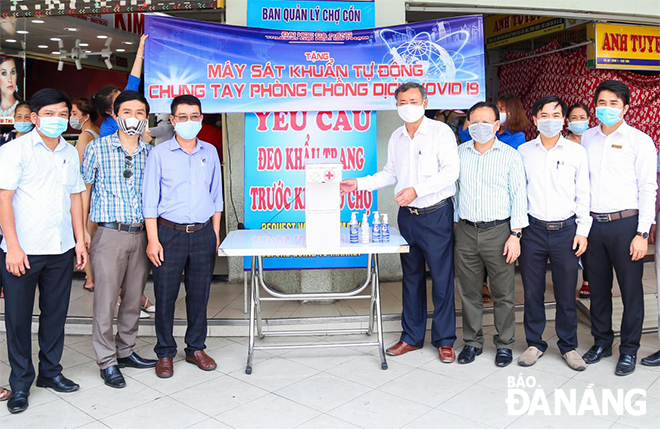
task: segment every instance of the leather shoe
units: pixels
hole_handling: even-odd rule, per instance
[[[157,360],[153,359],[147,359],[140,357],[137,353],[133,352],[132,354],[126,357],[117,359],[118,367],[120,368],[129,367],[141,369],[148,368],[152,368],[156,366]]]
[[[29,391],[14,391],[8,401],[7,405],[9,412],[13,414],[22,412],[26,410],[29,405],[28,401]]]
[[[160,378],[169,378],[173,376],[173,359],[168,357],[164,358],[159,358],[155,367],[156,375]]]
[[[403,341],[400,341],[395,344],[391,346],[386,350],[386,354],[390,356],[399,356],[404,354],[408,352],[420,349],[419,347],[415,347],[408,344]]]
[[[188,363],[195,364],[199,368],[205,371],[211,371],[216,369],[217,365],[215,361],[202,350],[197,350],[191,355],[186,354],[186,360]]]
[[[68,393],[73,392],[78,390],[80,386],[72,381],[68,379],[61,373],[56,376],[52,378],[48,378],[40,376],[37,377],[36,386],[44,388],[51,388],[58,392],[64,393]]]
[[[611,347],[609,348],[605,348],[598,346],[594,345],[582,356],[584,361],[588,364],[593,364],[599,362],[603,358],[612,356],[612,351]]]
[[[461,352],[459,353],[458,360],[458,364],[465,364],[470,363],[474,361],[476,357],[482,354],[482,348],[478,348],[470,345],[465,345]]]
[[[501,348],[497,350],[495,360],[495,364],[499,367],[505,367],[512,363],[513,358],[513,354],[511,349],[505,348]]]
[[[444,363],[453,363],[456,357],[454,352],[453,347],[445,346],[443,346],[438,349],[439,351],[439,357],[441,362]]]
[[[119,365],[113,365],[105,369],[100,369],[100,377],[104,380],[106,385],[110,387],[117,388],[125,388],[126,384],[125,380],[118,366]]]
[[[658,351],[646,357],[641,360],[641,363],[646,366],[660,366],[660,351]]]
[[[625,376],[633,373],[635,369],[636,363],[636,356],[627,354],[620,354],[618,362],[616,366],[615,374],[619,376]]]

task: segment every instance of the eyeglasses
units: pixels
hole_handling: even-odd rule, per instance
[[[123,172],[123,177],[127,179],[131,178],[133,174],[132,169],[133,157],[129,155],[126,155],[125,160],[125,169]]]
[[[197,114],[190,115],[192,116],[182,115],[176,116],[177,122],[186,122],[189,120],[193,121],[198,122],[201,120],[201,115]]]

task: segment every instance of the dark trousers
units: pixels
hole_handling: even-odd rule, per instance
[[[546,289],[546,265],[549,258],[556,303],[556,330],[560,352],[564,354],[577,348],[577,315],[575,295],[578,272],[578,260],[572,247],[577,225],[574,224],[560,230],[549,231],[544,227],[534,223],[534,219],[530,219],[530,226],[523,230],[521,244],[520,267],[524,290],[524,327],[528,346],[534,346],[545,353],[548,344],[541,338],[546,324],[544,297]]]
[[[456,340],[455,325],[453,247],[453,207],[452,202],[429,214],[414,215],[404,208],[399,209],[398,223],[402,235],[409,244],[410,252],[401,254],[403,276],[402,297],[402,333],[401,340],[415,347],[423,347],[426,328],[427,308],[426,264],[428,264],[432,281],[432,298],[434,307],[431,334],[433,347],[452,346]]]
[[[0,267],[5,297],[5,318],[8,354],[11,370],[9,381],[13,391],[29,391],[36,375],[32,362],[31,339],[31,326],[36,287],[39,286],[39,306],[40,310],[38,339],[39,343],[39,375],[48,378],[57,376],[62,370],[60,363],[64,345],[64,329],[69,303],[73,271],[74,253],[73,249],[60,255],[28,255],[30,267],[23,276],[17,277],[7,271],[5,262],[6,254],[0,250]]]
[[[158,236],[164,252],[164,260],[160,267],[153,266],[154,290],[157,307],[155,318],[157,341],[154,351],[159,358],[174,357],[177,352],[177,347],[173,334],[173,324],[175,305],[179,293],[182,273],[183,273],[186,295],[187,328],[185,336],[186,348],[184,353],[189,354],[204,349],[207,332],[207,306],[215,261],[216,237],[210,222],[206,227],[190,234],[158,224]]]
[[[612,302],[613,268],[616,274],[624,307],[621,329],[621,338],[620,353],[636,355],[640,345],[644,315],[644,306],[642,281],[643,271],[643,260],[631,261],[630,244],[636,234],[638,222],[638,216],[627,218],[605,223],[601,223],[594,221],[589,236],[589,244],[587,249],[588,259],[587,267],[590,286],[591,298],[590,312],[592,325],[591,331],[597,346],[608,348],[612,346],[614,338],[612,327]]]
[[[583,282],[589,282],[588,272],[587,267],[587,261],[588,257],[586,256],[587,252],[585,252],[585,253],[581,255],[582,273]]]

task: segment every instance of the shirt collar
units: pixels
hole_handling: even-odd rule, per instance
[[[561,134],[554,148],[553,149],[557,147],[562,147],[567,143],[576,144],[574,143],[569,141],[564,137]],[[540,135],[531,141],[535,144],[535,145],[539,147],[543,147],[542,140],[541,142],[541,137]]]
[[[625,137],[629,134],[631,127],[624,119],[622,123],[611,135],[618,133]],[[600,124],[598,127],[598,131],[602,136],[606,137],[604,133],[602,131],[602,127]]]
[[[173,137],[169,140],[163,143],[164,144],[168,146],[166,146],[170,151],[174,151],[178,149],[183,150],[180,145],[176,139],[176,133],[174,137]],[[196,139],[197,144],[191,154],[193,154],[202,149],[203,149],[203,145],[202,145],[200,140]]]
[[[505,146],[496,136],[495,139],[491,148],[492,149],[501,149]],[[476,153],[481,155],[476,149],[474,140],[470,140],[469,142],[463,144],[468,144],[471,149]],[[484,154],[489,152],[490,150],[484,153]]]
[[[118,132],[116,132],[108,136],[109,140],[110,138],[110,144],[116,148],[121,148],[123,151],[124,149],[120,140],[118,136]],[[138,143],[138,145],[134,153],[134,154],[139,152],[145,149],[146,144],[142,139],[140,136]]]
[[[420,125],[415,133],[416,136],[419,132],[419,134],[426,135],[428,134],[429,123],[429,119],[425,116],[424,116]],[[401,129],[401,133],[403,136],[410,137],[406,127],[405,123]]]
[[[34,129],[28,133],[31,136],[31,140],[34,146],[41,144],[45,148],[51,150],[47,146],[38,132],[35,126]],[[60,135],[58,144],[53,152],[57,152],[64,149],[68,143],[67,144],[66,140]]]

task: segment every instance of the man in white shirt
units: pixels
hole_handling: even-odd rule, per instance
[[[613,80],[608,80],[600,83],[595,92],[596,115],[601,124],[583,133],[582,142],[587,151],[589,162],[591,199],[590,208],[594,221],[590,232],[587,253],[589,263],[587,267],[591,291],[591,330],[595,345],[583,356],[586,363],[593,364],[612,354],[611,348],[614,338],[612,327],[612,302],[613,268],[616,273],[624,308],[621,329],[620,355],[614,374],[629,375],[635,370],[637,349],[639,349],[644,317],[644,308],[642,278],[643,272],[643,259],[647,252],[649,230],[654,221],[654,209],[656,193],[656,151],[653,141],[649,136],[627,124],[623,119],[630,106],[630,90],[624,83]]]
[[[520,146],[519,151],[525,167],[527,187],[529,226],[522,231],[520,265],[525,294],[524,305],[524,327],[528,348],[519,359],[519,366],[532,366],[545,353],[548,347],[542,336],[546,323],[544,299],[546,288],[546,266],[549,258],[552,275],[554,294],[557,306],[555,326],[560,353],[570,368],[580,372],[586,369],[586,364],[576,350],[578,346],[577,329],[578,324],[575,293],[578,271],[578,259],[587,250],[587,238],[592,222],[589,212],[589,172],[586,149],[564,138],[561,134],[564,124],[567,106],[558,96],[552,95],[537,100],[532,107],[533,120],[540,133],[538,137]]]
[[[401,254],[403,275],[402,310],[402,334],[399,342],[387,349],[388,355],[397,356],[423,347],[426,327],[426,263],[431,273],[434,310],[431,332],[433,346],[438,348],[440,360],[446,364],[455,361],[453,346],[456,338],[455,323],[453,250],[453,207],[452,200],[459,171],[459,164],[455,135],[446,124],[426,118],[423,113],[428,104],[426,89],[416,82],[403,83],[396,91],[397,111],[406,124],[395,130],[389,141],[387,163],[382,171],[370,176],[342,181],[341,189],[344,194],[358,189],[375,190],[396,184],[395,199],[399,207],[398,222],[402,235],[410,245],[410,253]]]
[[[0,273],[5,295],[5,321],[7,332],[7,345],[11,372],[9,380],[13,393],[7,404],[10,413],[17,413],[27,409],[30,388],[35,377],[31,349],[31,321],[36,287],[39,286],[39,373],[36,386],[51,388],[59,392],[73,392],[80,386],[63,376],[60,362],[64,344],[64,330],[70,295],[74,261],[79,269],[84,268],[87,258],[84,240],[81,192],[86,189],[80,174],[78,152],[61,137],[67,126],[72,104],[66,95],[54,89],[42,89],[33,95],[30,102],[32,112],[30,118],[35,125],[34,130],[0,148],[0,224],[4,234],[0,254]]]

